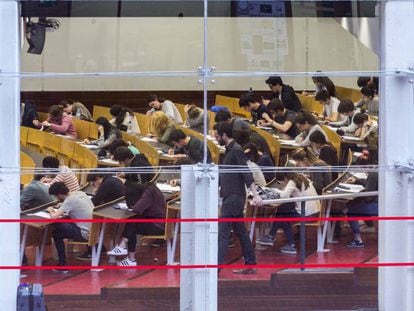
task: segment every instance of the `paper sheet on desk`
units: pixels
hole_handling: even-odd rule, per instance
[[[51,219],[51,216],[49,212],[44,211],[40,211],[35,213],[29,214],[26,215],[31,216],[37,216],[39,217]]]
[[[342,139],[345,140],[352,141],[356,141],[360,142],[361,140],[361,138],[353,136],[342,136]]]
[[[105,163],[109,164],[118,165],[120,164],[119,161],[117,161],[107,158],[103,159],[102,159],[99,161]]]
[[[159,188],[161,192],[168,192],[172,193],[174,192],[178,192],[180,191],[180,187],[178,186],[172,186],[168,184],[164,183],[157,183],[157,187]]]
[[[294,146],[300,146],[299,143],[298,143],[294,140],[288,140],[280,139],[280,141],[282,144]]]
[[[352,175],[358,179],[367,179],[368,175],[367,173],[355,173],[357,172],[353,173],[351,172]]]
[[[132,211],[132,209],[129,209],[128,205],[124,202],[119,202],[121,203],[117,203],[112,206],[112,208],[117,209]]]
[[[337,187],[334,188],[334,191],[339,192],[346,192],[357,193],[361,192],[366,189],[361,185],[354,184],[340,183],[339,183]]]
[[[80,145],[88,149],[93,150],[99,149],[100,148],[96,145],[86,144],[81,143]]]
[[[157,140],[153,138],[147,137],[141,137],[140,140],[148,142],[157,142]]]
[[[272,130],[273,128],[272,127],[262,126],[258,125],[257,128],[265,130]]]

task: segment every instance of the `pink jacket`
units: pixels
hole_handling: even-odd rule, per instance
[[[54,123],[51,122],[55,122],[54,120],[49,118],[47,122],[50,122],[52,131],[57,134],[61,134],[70,136],[77,139],[77,135],[76,130],[72,121],[72,117],[68,115],[64,112],[62,116],[61,122],[60,124]]]

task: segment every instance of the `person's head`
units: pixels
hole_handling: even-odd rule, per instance
[[[273,98],[269,103],[267,106],[268,111],[273,115],[276,116],[283,116],[285,111],[285,107],[279,98]]]
[[[290,173],[287,173],[285,178],[288,180],[292,180],[294,182],[297,189],[301,190],[303,185],[306,190],[309,187],[310,183],[309,179],[307,178],[302,174],[289,172]]]
[[[148,106],[155,109],[156,110],[160,110],[162,107],[162,103],[166,100],[157,96],[159,95],[153,94],[152,94],[147,97],[147,102]]]
[[[358,128],[362,128],[365,122],[368,121],[369,118],[367,114],[365,113],[358,113],[354,116],[353,121],[353,122]]]
[[[361,90],[362,98],[365,101],[369,101],[373,99],[375,95],[375,89],[373,87],[367,86],[363,86]]]
[[[54,121],[60,121],[62,118],[63,111],[63,107],[59,105],[51,105],[53,106],[49,107],[48,112],[49,117],[52,119],[52,123]]]
[[[180,148],[184,147],[185,146],[187,142],[186,141],[187,135],[180,129],[176,129],[172,131],[170,135],[169,140],[175,147]]]
[[[120,105],[116,105],[118,104],[111,106],[109,113],[110,111],[111,116],[115,117],[119,115],[118,114],[122,111],[123,107]]]
[[[315,151],[319,151],[323,146],[327,144],[327,141],[325,136],[322,132],[318,131],[314,131],[309,137],[310,143],[311,141],[311,146]]]
[[[203,110],[194,105],[191,105],[188,110],[187,114],[189,119],[195,119],[199,117],[202,111]]]
[[[126,181],[125,184],[125,201],[128,207],[131,208],[135,205],[142,196],[147,187],[151,186],[149,185],[131,181]]]
[[[371,77],[358,77],[357,82],[357,86],[360,88],[367,86],[371,81]]]
[[[59,103],[59,105],[63,107],[63,111],[67,113],[67,114],[71,114],[73,111],[73,107],[74,101],[70,99],[66,100],[61,100]]]
[[[243,146],[243,150],[247,158],[248,159],[256,163],[259,158],[259,154],[256,146],[254,143],[248,142],[250,143],[247,143]]]
[[[113,127],[109,121],[104,117],[100,117],[94,122],[98,125],[98,129],[99,133],[103,133],[104,134],[104,138],[107,139],[113,129]]]
[[[296,117],[295,122],[297,126],[301,132],[308,130],[312,127],[317,124],[317,120],[316,119],[311,113],[302,110],[302,111],[299,112]]]
[[[339,105],[338,106],[338,113],[339,113],[346,116],[351,116],[354,112],[355,108],[354,104],[351,100],[347,99],[343,99],[345,100],[341,100]]]
[[[230,122],[232,118],[232,116],[229,110],[225,109],[221,110],[219,110],[215,115],[215,123],[226,122]]]
[[[331,97],[328,91],[324,89],[316,93],[315,98],[315,100],[319,101],[320,103],[324,105],[329,104],[329,102]]]
[[[98,170],[94,170],[90,171],[87,178],[87,182],[91,183],[92,184],[94,188],[99,188],[102,183],[102,182],[106,175],[107,176],[105,173]]]
[[[33,180],[38,181],[40,181],[44,176],[45,178],[45,175],[36,173],[33,178]]]
[[[128,147],[129,145],[129,144],[121,139],[115,139],[107,148],[110,154],[113,154],[115,150],[119,147],[123,146],[124,147]]]
[[[69,190],[67,186],[63,183],[65,182],[54,182],[49,188],[49,194],[57,197],[59,201],[64,201],[69,194]]]
[[[308,148],[299,148],[294,151],[291,156],[293,160],[295,160],[297,168],[298,167],[309,167],[311,166],[318,161],[318,160],[311,150]]]
[[[254,110],[257,110],[260,105],[260,103],[261,99],[253,93],[251,92],[243,94],[242,94],[239,100],[239,104],[240,108],[242,108],[247,111],[250,112]]]
[[[120,164],[126,167],[130,165],[132,160],[134,156],[132,152],[130,151],[128,147],[120,146],[122,147],[118,147],[113,153],[113,159],[120,162]]]
[[[156,111],[151,115],[149,128],[150,132],[155,134],[157,137],[161,137],[164,133],[167,128],[171,123],[171,122],[163,111]]]
[[[50,156],[46,156],[42,161],[42,167],[45,168],[58,168],[59,166],[59,161],[56,157]]]
[[[233,138],[233,133],[232,128],[230,124],[226,122],[219,122],[221,123],[216,123],[214,126],[214,131],[215,137],[217,141],[220,145],[227,145]]]
[[[283,85],[283,82],[280,76],[270,76],[265,82],[272,91],[272,92],[276,93],[280,93]]]

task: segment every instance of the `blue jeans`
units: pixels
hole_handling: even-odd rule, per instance
[[[283,229],[286,236],[289,244],[295,244],[292,227],[292,222],[273,222],[272,225],[271,229],[268,235],[274,237],[275,237],[276,234],[279,228]],[[300,217],[300,215],[296,210],[296,205],[293,201],[289,203],[285,203],[278,207],[275,216],[275,218],[281,218]]]
[[[239,237],[242,249],[243,256],[246,264],[252,265],[256,264],[256,258],[254,250],[245,226],[243,222],[236,222],[232,223],[228,222],[219,222],[218,243],[218,264],[222,264],[225,263],[225,258],[228,248],[231,230],[232,226],[236,235]],[[221,218],[244,218],[243,211],[245,201],[245,197],[240,195],[231,195],[223,199]]]
[[[57,223],[53,225],[55,229],[52,235],[57,250],[59,261],[58,260],[59,265],[66,265],[66,260],[65,247],[64,240],[65,238],[74,240],[75,241],[84,242],[88,241],[81,235],[81,229],[74,223]]]
[[[367,203],[363,201],[355,205],[350,206],[349,209],[348,216],[352,217],[361,216],[378,216],[378,202],[373,202]],[[359,234],[360,232],[359,225],[358,221],[349,221],[350,226],[353,233],[355,234]]]

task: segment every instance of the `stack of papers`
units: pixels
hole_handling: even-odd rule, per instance
[[[178,192],[180,191],[180,187],[178,186],[172,186],[168,184],[164,183],[157,183],[157,187],[159,188],[161,192],[170,193]]]
[[[281,144],[295,146],[299,146],[299,142],[298,144],[295,140],[288,140],[280,139]]]
[[[366,189],[362,185],[352,184],[343,183],[339,183],[337,187],[334,188],[334,191],[337,192],[346,192],[357,193],[361,192]]]
[[[120,164],[119,161],[115,161],[115,160],[108,158],[104,158],[106,159],[102,159],[99,161],[107,164],[118,165]]]
[[[140,140],[148,142],[156,142],[157,140],[153,138],[147,137],[141,137]]]
[[[99,149],[100,148],[96,145],[88,144],[81,143],[80,145],[88,149],[93,150]]]
[[[360,142],[361,140],[361,138],[353,136],[342,136],[342,139],[345,140],[352,141],[356,141]]]
[[[49,212],[44,211],[40,211],[35,213],[29,214],[26,215],[31,216],[37,216],[39,217],[51,219],[51,216]]]

